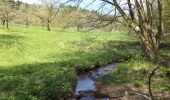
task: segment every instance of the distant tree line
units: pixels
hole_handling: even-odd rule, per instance
[[[36,4],[28,4],[20,1],[8,0],[1,0],[0,3],[0,17],[2,25],[9,29],[9,22],[16,24],[20,24],[25,25],[26,29],[27,28],[31,25],[41,26],[46,27],[46,28],[49,32],[51,29],[51,27],[70,28],[75,28],[79,31],[85,31],[97,29],[97,30],[100,29],[106,31],[111,31],[118,26],[121,26],[121,24],[114,25],[117,23],[111,24],[107,26],[105,22],[100,22],[101,26],[99,27],[95,24],[100,24],[98,23],[94,23],[92,20],[91,16],[93,16],[93,18],[98,18],[102,16],[101,14],[96,11],[91,11],[83,9],[82,8],[69,5],[64,5],[66,4],[59,2],[54,1],[56,0],[41,0],[42,5]],[[106,17],[108,16],[104,16],[102,17]]]
[[[9,22],[13,20],[14,20],[17,15],[17,11],[19,10],[19,6],[20,6],[22,2],[18,1],[14,2],[16,1],[10,0],[1,0],[0,3],[0,17],[3,27],[5,24],[6,23],[7,30],[9,27]]]

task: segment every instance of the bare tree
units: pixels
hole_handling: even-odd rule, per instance
[[[33,15],[32,17],[34,11],[32,10],[30,5],[26,4],[21,4],[20,7],[19,11],[20,13],[19,17],[20,17],[26,26],[26,28],[28,28],[31,22],[31,19],[33,19]]]
[[[144,51],[146,55],[147,56],[152,60],[157,60],[159,56],[159,50],[160,42],[164,32],[163,31],[163,0],[95,0],[92,2],[97,1],[97,2],[101,1],[102,3],[100,6],[99,10],[102,10],[106,12],[107,11],[102,9],[105,7],[113,6],[111,12],[113,13],[114,11],[114,17],[112,13],[112,18],[110,17],[101,17],[101,16],[97,19],[100,19],[102,23],[102,21],[106,21],[109,22],[104,25],[106,26],[114,21],[117,21],[123,24],[124,25],[129,27],[135,31],[135,35],[137,36]],[[154,18],[153,14],[157,12],[158,13],[157,24],[156,22],[156,27],[155,29],[155,24],[153,24]],[[156,8],[156,12],[154,9],[152,8]],[[123,22],[122,20],[123,18]]]
[[[3,26],[5,26],[5,19],[1,18],[2,27]]]
[[[5,1],[1,1],[0,4],[0,16],[2,19],[3,26],[4,25],[6,21],[6,28],[9,29],[9,22],[13,20],[16,16],[16,11],[14,5],[13,7],[13,2],[9,1],[11,0],[7,0]]]
[[[163,19],[162,4],[162,0],[145,0],[134,0],[134,3],[132,3],[132,0],[128,0],[129,14],[130,15],[129,17],[117,2],[116,0],[113,0],[113,3],[110,3],[115,6],[115,7],[119,12],[124,19],[128,25],[130,27],[134,30],[140,41],[140,43],[145,52],[147,56],[149,56],[151,60],[156,60],[158,57],[159,51],[159,47],[162,35],[163,35],[163,22],[162,17]],[[155,30],[153,24],[153,12],[154,14],[153,7],[154,3],[157,3],[158,13],[159,11],[159,16],[157,26],[157,31],[153,31]],[[134,4],[135,9],[133,11],[132,4]],[[105,2],[109,2],[110,1],[104,0]],[[136,15],[135,17],[135,13],[136,11]],[[155,1],[157,2],[154,2]]]
[[[43,4],[43,7],[42,7],[38,10],[36,15],[39,19],[45,23],[46,23],[47,30],[50,31],[51,30],[50,27],[51,22],[55,19],[60,9],[60,4],[61,4],[59,0],[41,0]]]

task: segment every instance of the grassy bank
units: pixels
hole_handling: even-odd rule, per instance
[[[124,87],[127,89],[129,95],[135,97],[135,93],[139,93],[148,95],[149,97],[148,83],[148,79],[149,75],[153,69],[157,67],[156,63],[153,63],[147,60],[146,58],[142,57],[140,58],[133,58],[126,62],[121,63],[117,64],[116,71],[111,73],[107,75],[102,78],[103,83],[110,85],[114,84],[123,86]],[[152,85],[151,83],[153,93],[155,98],[156,98],[159,100],[165,100],[165,98],[170,96],[170,61],[170,48],[169,43],[165,42],[161,45],[160,55],[164,61],[164,63],[162,63],[160,68],[156,71],[153,78],[152,79]],[[129,88],[131,89],[129,92]]]
[[[9,31],[5,31],[4,27],[0,27],[0,90],[0,99],[24,100],[28,99],[35,100],[55,99],[61,97],[68,97],[74,94],[74,86],[76,78],[76,70],[81,70],[89,68],[92,68],[96,65],[101,65],[105,64],[114,60],[134,57],[139,58],[141,57],[140,49],[135,41],[134,37],[130,36],[125,33],[98,33],[92,32],[90,33],[78,32],[71,30],[67,30],[53,29],[50,33],[38,27],[32,27],[26,30],[24,27],[12,26]]]

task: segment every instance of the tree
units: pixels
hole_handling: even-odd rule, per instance
[[[28,28],[31,22],[31,19],[34,17],[30,16],[34,14],[33,13],[32,9],[30,9],[31,7],[27,4],[21,4],[21,6],[19,10],[20,10],[20,17],[26,26],[26,28]]]
[[[24,3],[18,0],[14,2],[15,4],[15,9],[18,10],[20,9],[20,6]]]
[[[124,19],[123,23],[122,21],[123,25],[126,25],[136,32],[135,33],[135,34],[138,38],[141,46],[143,50],[148,58],[154,61],[158,59],[159,55],[159,50],[160,42],[162,38],[164,32],[163,31],[163,0],[99,0],[102,1],[104,5],[102,5],[102,7],[110,5],[111,7],[115,9],[114,12],[116,12],[113,19],[102,19],[105,20],[115,21],[122,22],[119,20],[119,16],[120,17]],[[154,28],[154,23],[153,25],[154,17],[156,17],[152,15],[156,12],[158,12],[158,16],[157,21],[156,28]],[[156,11],[152,8],[157,8],[157,10]]]
[[[50,27],[51,22],[54,21],[54,20],[56,17],[60,9],[60,4],[59,0],[55,1],[57,0],[42,0],[43,6],[38,9],[37,12],[36,16],[42,21],[45,23],[46,23],[47,30],[50,31],[51,30]]]
[[[9,29],[9,22],[13,20],[16,16],[15,3],[13,0],[2,0],[0,3],[0,16],[2,20],[3,25],[4,25],[6,21],[6,28]]]
[[[5,19],[3,18],[1,18],[2,26],[5,26]]]
[[[56,24],[59,24],[57,25],[63,28],[67,28],[72,27],[77,28],[78,31],[82,29],[84,24],[85,24],[86,20],[86,17],[88,12],[85,10],[77,7],[69,6],[62,6],[60,9],[60,11],[57,17],[56,18]]]

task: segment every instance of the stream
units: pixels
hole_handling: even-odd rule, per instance
[[[96,91],[97,91],[95,83],[95,80],[99,79],[103,76],[106,75],[111,72],[115,69],[115,63],[111,63],[113,64],[109,64],[105,66],[99,68],[95,70],[93,70],[89,72],[81,74],[78,75],[78,80],[77,82],[75,94],[76,94],[77,100],[99,100],[99,98],[96,98],[93,93]],[[105,97],[107,98],[100,98],[100,100],[110,100],[109,97]]]

